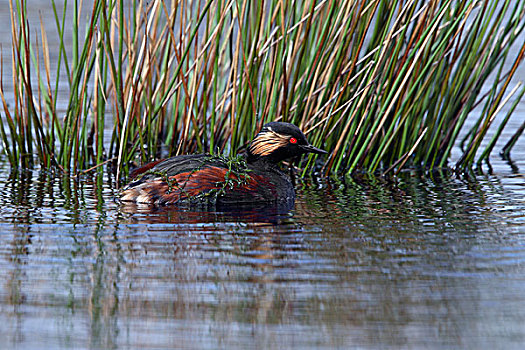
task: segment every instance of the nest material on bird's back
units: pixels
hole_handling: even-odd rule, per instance
[[[190,170],[174,174],[169,172],[169,168],[155,167],[141,174],[123,191],[125,200],[130,200],[138,202],[162,204],[167,201],[171,203],[184,202],[214,202],[221,196],[225,195],[227,191],[244,187],[251,188],[254,182],[249,173],[250,171],[243,156],[238,156],[231,158],[218,155],[207,155],[195,161],[199,164]]]

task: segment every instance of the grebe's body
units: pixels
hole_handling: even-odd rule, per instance
[[[177,156],[145,165],[134,172],[132,181],[123,189],[121,200],[142,203],[157,204],[161,205],[200,201],[213,202],[223,205],[254,204],[271,202],[293,203],[295,196],[294,188],[288,176],[281,171],[277,164],[282,160],[306,153],[327,153],[322,150],[314,147],[308,143],[303,133],[294,125],[281,122],[273,122],[265,125],[249,146],[246,157],[241,156],[231,159],[205,154]]]

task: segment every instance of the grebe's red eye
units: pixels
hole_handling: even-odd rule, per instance
[[[296,144],[297,142],[297,140],[296,139],[292,137],[292,139],[291,137],[289,141],[291,142],[289,143]]]

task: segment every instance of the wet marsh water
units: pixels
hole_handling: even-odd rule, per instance
[[[0,334],[4,348],[152,348],[348,348],[495,347],[520,348],[525,341],[525,180],[519,169],[500,166],[500,174],[463,177],[448,172],[421,175],[411,171],[392,179],[366,177],[312,180],[297,184],[298,200],[290,213],[279,213],[270,208],[217,212],[168,207],[160,208],[119,204],[112,177],[102,173],[74,179],[43,171],[11,174],[5,164],[0,177]]]

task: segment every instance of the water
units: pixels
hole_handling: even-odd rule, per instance
[[[525,164],[519,161],[517,170],[499,163],[499,173],[465,178],[448,172],[422,175],[409,171],[394,179],[368,177],[310,180],[297,184],[298,200],[290,214],[260,209],[225,213],[192,211],[187,209],[120,205],[111,175],[103,174],[72,179],[50,172],[23,172],[12,176],[4,162],[0,178],[0,333],[4,348],[45,349],[76,348],[210,348],[443,348],[521,348],[525,340],[525,174],[518,172]]]

